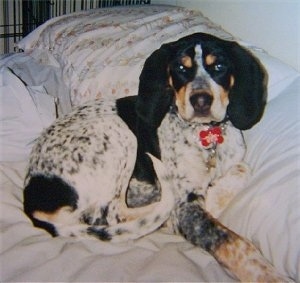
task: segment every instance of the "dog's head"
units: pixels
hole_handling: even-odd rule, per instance
[[[243,130],[251,128],[262,116],[266,100],[266,74],[262,66],[255,57],[235,42],[222,40],[211,35],[200,33],[196,33],[171,43],[165,44],[147,59],[140,77],[139,95],[137,105],[137,112],[141,119],[154,127],[158,127],[169,108],[173,104],[181,118],[189,122],[202,123],[220,122],[228,118],[236,128]]]

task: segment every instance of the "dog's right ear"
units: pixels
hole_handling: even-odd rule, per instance
[[[161,48],[153,52],[146,60],[140,76],[138,95],[136,106],[136,113],[141,120],[150,127],[154,129],[158,128],[161,122],[168,110],[172,102],[174,94],[174,90],[169,83],[169,77],[168,66],[172,55],[171,44],[163,44]]]

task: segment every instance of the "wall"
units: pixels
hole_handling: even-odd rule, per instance
[[[300,0],[152,0],[151,4],[169,4],[198,9],[206,16],[216,23],[221,25],[224,29],[241,39],[264,49],[270,54],[278,58],[300,71]]]

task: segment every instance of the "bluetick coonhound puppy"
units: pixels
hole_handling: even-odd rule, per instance
[[[102,240],[121,241],[137,238],[153,231],[164,224],[175,232],[181,233],[186,239],[210,253],[242,281],[285,281],[251,243],[223,226],[216,218],[228,203],[246,184],[250,169],[243,161],[245,146],[241,130],[249,129],[261,119],[266,101],[266,75],[260,63],[247,51],[234,42],[225,41],[207,34],[198,33],[164,45],[153,53],[146,61],[140,76],[139,92],[137,96],[121,98],[116,101],[95,101],[79,107],[44,131],[33,148],[25,182],[24,207],[26,213],[37,227],[42,227],[53,235],[74,236],[93,236]]]

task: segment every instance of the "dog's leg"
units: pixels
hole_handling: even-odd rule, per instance
[[[229,270],[240,280],[244,282],[291,282],[291,280],[280,275],[268,261],[264,258],[256,247],[248,241],[239,236],[221,224],[200,207],[197,203],[191,202],[184,202],[176,210],[179,225],[179,229],[186,238],[195,245],[201,247],[215,257],[217,261],[227,268]]]
[[[161,192],[161,197],[160,201],[144,207],[132,208],[127,207],[124,200],[119,201],[119,206],[117,209],[120,213],[120,220],[124,219],[125,222],[104,228],[102,227],[92,226],[88,229],[88,233],[103,240],[109,240],[113,242],[118,242],[141,237],[159,228],[169,217],[174,205],[174,194],[172,188],[172,182],[166,171],[166,170],[161,161],[149,154],[162,189]],[[118,205],[117,201],[115,205]]]
[[[228,205],[233,198],[241,191],[246,188],[251,172],[250,167],[246,163],[242,162],[233,166],[227,171],[225,175],[212,182],[207,193],[205,200],[205,208],[213,217],[218,218],[223,211]]]

